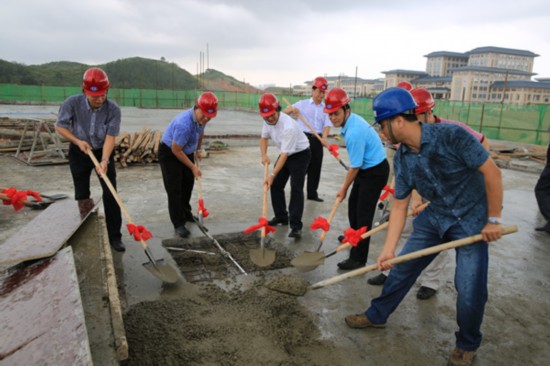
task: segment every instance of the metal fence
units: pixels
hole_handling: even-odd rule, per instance
[[[550,126],[550,117],[547,112],[548,104],[517,105],[494,103],[476,103],[437,101],[434,113],[440,117],[460,121],[481,132],[491,139],[541,145],[547,145],[549,141],[548,127]],[[192,106],[196,98],[202,92],[197,90],[165,90],[143,89],[128,89],[110,88],[109,93],[109,98],[113,99],[121,106],[130,106],[142,108],[186,108]],[[0,84],[0,103],[19,104],[55,104],[60,103],[69,96],[82,92],[80,87],[34,86],[11,84]],[[261,94],[254,94],[231,92],[215,92],[219,100],[219,108],[256,111]],[[372,99],[364,98],[356,98],[350,103],[353,111],[372,123],[373,119],[372,106]],[[289,95],[277,95],[283,104],[283,96],[292,103],[305,97]]]

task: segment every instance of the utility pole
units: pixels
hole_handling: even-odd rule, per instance
[[[207,42],[206,47],[207,63],[206,69],[209,69],[209,46]]]
[[[358,70],[358,66],[356,66],[355,74],[354,87],[354,98],[357,97],[357,88],[356,90],[357,84],[357,78]]]

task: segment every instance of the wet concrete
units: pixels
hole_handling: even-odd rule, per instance
[[[519,232],[505,237],[491,246],[489,296],[483,327],[484,339],[475,364],[480,365],[507,364],[545,364],[550,355],[550,297],[548,293],[550,274],[550,236],[532,229],[542,221],[532,190],[538,177],[538,173],[503,169],[504,193],[503,223],[519,225]],[[435,297],[426,301],[416,300],[414,287],[390,318],[386,330],[350,330],[343,321],[344,315],[364,311],[371,299],[379,294],[380,288],[367,285],[366,279],[377,273],[347,280],[332,286],[308,292],[298,300],[311,311],[324,339],[331,341],[338,347],[361,358],[363,364],[404,364],[411,365],[444,364],[454,344],[456,294],[453,285],[454,266],[450,265],[443,274],[444,283]],[[230,148],[206,159],[202,162],[204,203],[210,214],[205,223],[212,235],[239,232],[256,223],[261,214],[263,170],[256,141],[252,144],[238,140],[226,140]],[[166,199],[158,164],[118,169],[119,194],[138,225],[145,225],[155,237],[148,242],[155,257],[173,260],[161,244],[163,239],[174,238],[174,231],[169,221]],[[147,260],[140,245],[125,235],[126,253],[113,253],[128,306],[148,300],[176,298],[181,294],[182,286],[164,285],[140,265]],[[312,232],[307,228],[316,216],[329,216],[335,194],[344,179],[344,169],[327,153],[324,160],[320,195],[326,202],[306,201],[304,216],[304,233],[301,240],[287,238],[288,228],[279,226],[270,236],[297,255],[316,249],[320,232]],[[23,165],[5,155],[0,157],[0,185],[73,195],[71,178],[67,166],[31,167]],[[207,125],[206,134],[259,133],[261,122],[256,114],[220,111],[219,117]],[[25,209],[17,214],[8,206],[0,208],[0,243],[38,213]],[[348,227],[346,202],[338,208],[322,250],[328,253],[337,246],[336,237]],[[338,274],[336,263],[346,257],[347,253],[339,253],[314,271],[298,275],[311,284]],[[131,111],[164,128],[172,116],[164,116],[165,111]],[[372,237],[369,264],[373,263],[383,244],[384,233]],[[254,285],[255,275],[238,275],[231,280],[245,287]],[[193,238],[204,236],[194,224],[188,224]],[[293,268],[286,268],[277,273],[297,275]],[[347,161],[346,149],[340,149],[342,160]],[[93,195],[100,192],[99,184],[93,184]],[[269,148],[271,160],[276,158],[275,148]],[[124,126],[133,125],[128,116],[123,122]],[[271,205],[268,205],[268,217],[272,216]],[[197,199],[194,193],[192,203],[195,208]],[[227,281],[219,281],[220,286],[227,286]],[[268,277],[275,273],[263,273]]]

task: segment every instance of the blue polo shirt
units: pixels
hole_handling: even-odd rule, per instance
[[[465,231],[471,235],[478,234],[487,222],[487,198],[483,174],[477,171],[479,167],[487,161],[489,154],[474,136],[458,125],[446,124],[420,124],[422,131],[420,149],[417,154],[402,143],[394,157],[395,187],[395,198],[404,200],[415,188],[424,199],[430,201],[430,205],[425,209],[431,223],[438,228],[439,233],[442,237],[447,229],[455,224],[460,223]]]
[[[351,113],[345,124],[341,129],[341,135],[344,137],[350,161],[350,168],[358,168],[362,170],[370,168],[379,164],[386,159],[386,153],[378,133],[361,117],[355,113]]]
[[[205,126],[196,121],[193,112],[193,107],[180,113],[172,120],[162,135],[161,140],[164,144],[171,148],[172,146],[172,142],[174,142],[178,145],[183,147],[183,152],[187,155],[194,153],[197,149],[199,138],[203,131]]]

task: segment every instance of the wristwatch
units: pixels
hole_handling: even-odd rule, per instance
[[[501,224],[501,219],[498,217],[489,217],[488,219],[488,223],[493,224]]]

